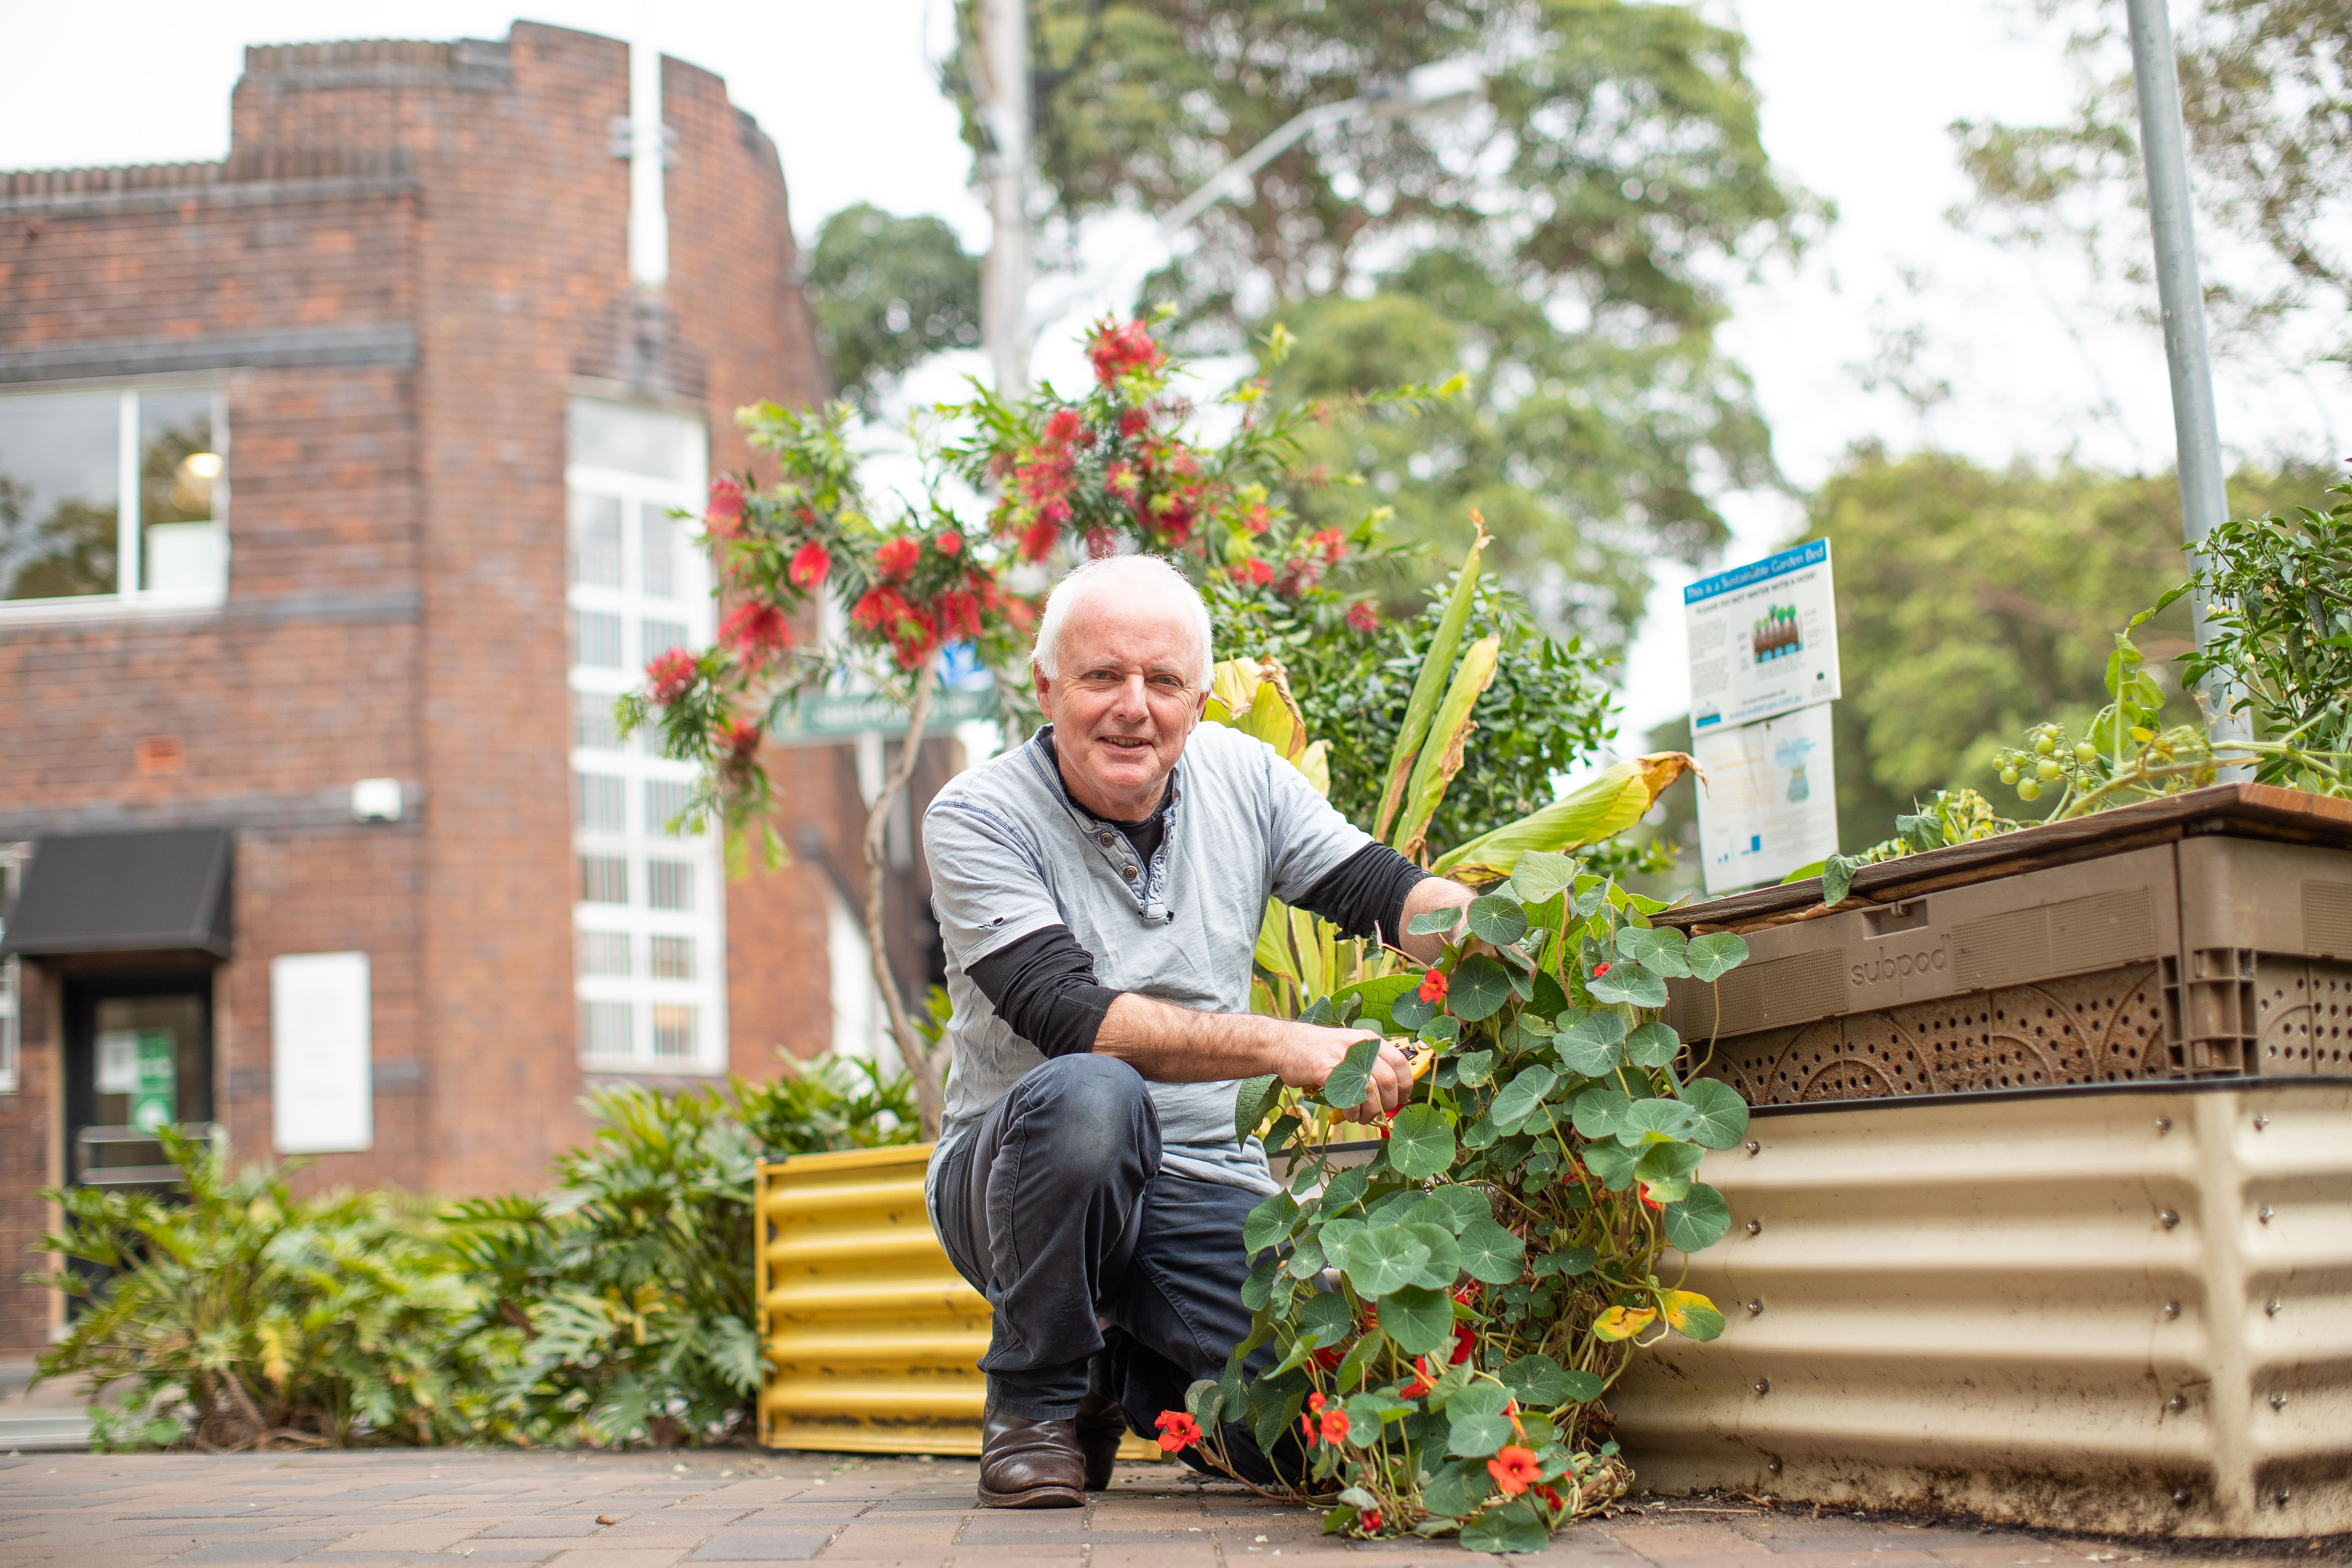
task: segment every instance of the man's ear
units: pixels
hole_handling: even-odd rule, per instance
[[[1040,710],[1049,722],[1053,720],[1049,700],[1050,678],[1033,664],[1032,668],[1034,687]]]

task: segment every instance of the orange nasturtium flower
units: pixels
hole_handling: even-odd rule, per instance
[[[1517,1496],[1540,1479],[1540,1468],[1535,1454],[1527,1447],[1507,1444],[1486,1466],[1496,1483],[1506,1495]]]

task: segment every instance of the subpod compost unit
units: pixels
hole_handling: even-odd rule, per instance
[[[1657,917],[1692,932],[1739,931],[1752,957],[1715,984],[1673,982],[1669,1020],[1756,1109],[1745,1145],[1709,1154],[1699,1174],[1729,1200],[1730,1233],[1689,1261],[1689,1283],[1723,1307],[1729,1327],[1710,1344],[1671,1338],[1637,1359],[1612,1399],[1622,1440],[1647,1483],[1874,1507],[1954,1508],[2043,1527],[2208,1536],[2305,1537],[2352,1529],[2352,803],[2259,785],[2230,784],[1865,868],[1834,910],[1816,879],[1717,900]]]

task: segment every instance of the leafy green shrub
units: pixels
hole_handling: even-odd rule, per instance
[[[63,1340],[38,1358],[38,1377],[80,1375],[94,1394],[125,1384],[121,1408],[92,1407],[100,1447],[193,1446],[208,1453],[383,1441],[433,1444],[467,1440],[496,1426],[477,1392],[513,1353],[513,1331],[476,1331],[479,1294],[430,1215],[384,1194],[359,1194],[301,1201],[290,1195],[283,1167],[251,1166],[232,1177],[223,1152],[164,1130],[165,1150],[183,1175],[184,1199],[119,1189],[77,1187],[42,1194],[63,1210],[64,1225],[36,1246],[67,1262],[45,1281],[84,1304]]]
[[[1519,854],[1509,879],[1468,907],[1415,918],[1423,932],[1464,926],[1435,968],[1396,971],[1391,952],[1360,953],[1300,1016],[1408,1037],[1430,1066],[1365,1164],[1337,1164],[1328,1141],[1336,1116],[1363,1104],[1377,1040],[1360,1041],[1315,1097],[1261,1078],[1242,1087],[1235,1124],[1244,1135],[1265,1124],[1268,1152],[1300,1146],[1293,1184],[1253,1211],[1244,1240],[1257,1260],[1243,1293],[1256,1317],[1221,1378],[1193,1384],[1162,1446],[1201,1446],[1212,1463],[1225,1466],[1221,1422],[1246,1421],[1263,1448],[1302,1432],[1307,1469],[1285,1488],[1304,1498],[1339,1489],[1326,1529],[1366,1537],[1456,1532],[1472,1551],[1538,1551],[1552,1529],[1619,1496],[1631,1481],[1597,1405],[1641,1346],[1669,1331],[1708,1341],[1724,1327],[1714,1303],[1680,1287],[1674,1258],[1713,1245],[1728,1227],[1728,1205],[1695,1174],[1705,1150],[1731,1148],[1747,1133],[1748,1108],[1658,1016],[1670,976],[1715,980],[1747,956],[1741,939],[1651,927],[1654,904],[1554,853]],[[1281,1354],[1266,1376],[1245,1377],[1243,1358],[1270,1341]]]

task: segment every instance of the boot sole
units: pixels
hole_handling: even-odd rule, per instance
[[[977,1488],[980,1505],[986,1508],[1013,1509],[1077,1508],[1084,1506],[1084,1498],[1078,1489],[1064,1486],[1042,1486],[1010,1493],[994,1492],[983,1485]]]

